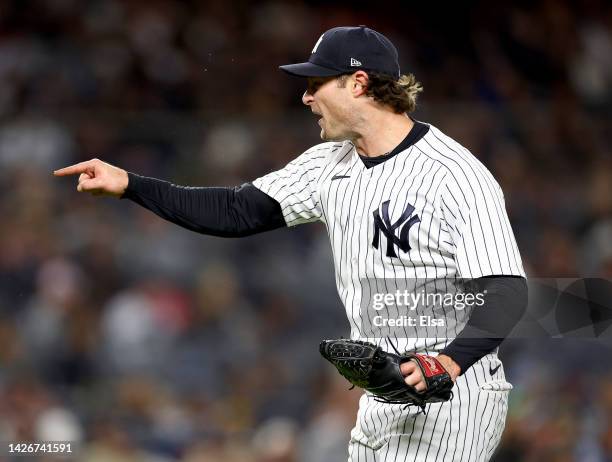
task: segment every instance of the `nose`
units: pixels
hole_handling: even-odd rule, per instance
[[[302,100],[303,104],[308,106],[312,104],[314,101],[314,97],[307,91],[305,91],[302,97]]]

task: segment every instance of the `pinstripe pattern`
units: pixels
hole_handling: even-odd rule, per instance
[[[349,444],[349,462],[372,460],[377,462],[406,461],[431,462],[436,461],[475,462],[488,461],[499,442],[506,418],[508,393],[512,386],[504,380],[503,367],[496,372],[495,377],[489,377],[489,366],[499,364],[496,354],[489,354],[483,358],[458,379],[455,388],[455,396],[451,402],[428,405],[425,416],[413,408],[404,409],[398,405],[383,405],[386,409],[389,420],[388,426],[380,428],[372,427],[369,415],[378,412],[373,404],[381,405],[366,395],[362,397],[356,425],[351,434],[351,440]]]
[[[488,275],[524,275],[521,259],[508,218],[501,189],[489,171],[467,149],[430,125],[429,131],[413,145],[386,161],[367,169],[350,142],[320,144],[310,149],[282,169],[255,180],[254,185],[280,203],[286,222],[290,226],[317,221],[324,222],[330,238],[335,269],[336,284],[350,323],[351,338],[370,340],[391,352],[390,339],[398,349],[435,354],[447,345],[465,326],[467,315],[451,308],[444,314],[447,325],[435,328],[435,337],[419,339],[415,327],[404,327],[401,336],[396,332],[392,339],[380,338],[372,328],[373,311],[363,308],[375,293],[388,293],[395,288],[394,281],[443,279],[441,285],[454,278],[476,278]],[[463,461],[488,460],[499,440],[504,426],[509,385],[499,371],[494,378],[489,376],[488,363],[499,362],[494,354],[484,358],[463,375],[457,385],[452,403],[430,406],[426,415],[418,415],[397,405],[381,404],[364,395],[352,435],[349,460],[361,462],[395,460],[452,460]],[[394,224],[410,205],[419,219],[410,230],[408,235],[409,251],[398,250],[396,257],[387,255],[387,236],[379,234],[378,248],[374,248],[374,214],[387,200],[389,221]],[[404,314],[396,307],[397,316]]]

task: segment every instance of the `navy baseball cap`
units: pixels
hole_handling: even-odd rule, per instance
[[[337,27],[324,32],[316,43],[307,62],[279,66],[280,69],[292,75],[303,77],[325,77],[351,73],[361,69],[378,72],[398,79],[400,75],[400,69],[398,59],[398,53],[394,45],[382,34],[364,26],[356,27]]]

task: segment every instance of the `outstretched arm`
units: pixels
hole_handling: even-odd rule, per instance
[[[139,176],[96,159],[54,171],[55,176],[62,176],[79,174],[77,191],[129,199],[150,210],[165,219],[186,228],[200,233],[224,237],[241,237],[286,226],[279,203],[249,183],[233,188],[215,188],[178,186],[165,181]]]
[[[129,180],[127,171],[104,162],[98,159],[93,159],[53,171],[53,175],[59,176],[79,175],[77,189],[80,192],[88,192],[94,195],[104,195],[108,196],[121,197],[128,186]]]

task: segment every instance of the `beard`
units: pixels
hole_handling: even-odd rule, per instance
[[[320,138],[324,141],[332,141],[330,142],[350,140],[351,139],[351,135],[349,131],[338,129],[333,127],[329,127],[329,124],[323,119],[318,123],[321,127]]]
[[[336,141],[343,141],[347,138],[336,136],[330,135],[325,129],[321,129],[320,136],[320,138],[324,141],[329,141],[327,142]]]

